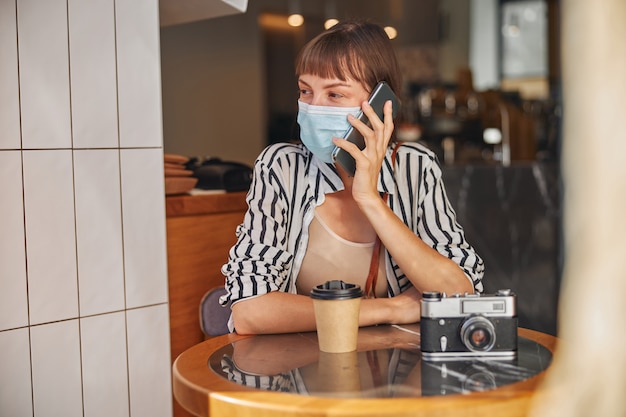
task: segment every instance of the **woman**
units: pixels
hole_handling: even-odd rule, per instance
[[[385,104],[382,121],[367,103],[370,91],[379,81],[386,81],[397,95],[401,88],[401,76],[392,45],[382,28],[372,23],[352,21],[340,23],[316,37],[303,48],[296,61],[299,92],[298,113],[302,144],[274,144],[265,149],[255,163],[254,178],[247,199],[249,208],[237,232],[238,240],[229,253],[229,261],[223,267],[228,293],[220,302],[232,301],[231,329],[243,334],[278,333],[315,330],[315,320],[309,289],[331,279],[339,279],[366,287],[368,274],[374,278],[370,296],[361,301],[360,326],[388,323],[402,324],[419,321],[421,293],[435,290],[450,293],[482,291],[483,262],[467,242],[445,194],[439,166],[433,153],[418,144],[404,144],[395,151],[390,144],[394,128],[390,101]],[[332,161],[330,155],[335,145],[354,157],[357,167],[353,178]],[[364,135],[366,147],[362,150],[338,137],[351,125]],[[360,108],[369,117],[371,128],[354,118]]]

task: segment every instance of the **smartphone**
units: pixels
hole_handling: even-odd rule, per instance
[[[392,100],[392,114],[394,118],[398,113],[400,105],[400,101],[386,82],[383,81],[377,84],[369,97],[368,102],[382,121],[384,117],[383,112],[383,106],[388,100]],[[354,159],[349,153],[336,146],[332,154],[333,161],[337,162],[347,171],[349,175],[354,176],[356,168],[356,163]],[[364,139],[360,132],[351,125],[342,138],[355,144],[362,151],[365,147]],[[367,125],[371,127],[367,116],[361,111],[356,117]]]

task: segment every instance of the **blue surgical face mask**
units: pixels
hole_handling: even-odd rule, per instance
[[[361,111],[360,107],[344,107],[322,106],[310,105],[298,100],[299,111],[297,121],[300,126],[300,137],[304,145],[318,158],[324,162],[329,163],[333,163],[332,156],[331,156],[335,146],[332,141],[332,137],[342,137],[351,126],[346,118],[350,114],[355,116]]]

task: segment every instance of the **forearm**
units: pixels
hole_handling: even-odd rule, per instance
[[[305,295],[298,295],[276,291],[264,295],[237,302],[232,307],[234,324],[236,332],[242,334],[258,334],[287,333],[307,331],[312,331],[316,330],[313,302],[311,298]],[[397,305],[401,301],[388,298],[362,299],[359,318],[359,326],[367,326],[385,323],[406,323],[418,321],[420,316],[413,314],[404,314],[399,310],[407,307],[403,305]],[[416,300],[404,300],[405,304],[412,303],[412,307],[420,311]]]
[[[376,197],[359,205],[372,224],[382,242],[407,277],[420,292],[431,291],[443,291],[449,293],[462,293],[474,291],[472,283],[458,265],[426,244],[392,212],[382,199]]]
[[[307,296],[276,291],[256,297],[242,300],[232,305],[232,310],[235,332],[242,334],[257,334],[288,333],[315,330],[315,321],[312,300]]]

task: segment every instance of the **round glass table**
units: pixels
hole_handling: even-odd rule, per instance
[[[278,335],[244,336],[232,334],[210,339],[181,354],[174,363],[174,393],[178,402],[189,411],[198,416],[277,415],[309,416],[322,415],[360,416],[377,415],[412,416],[440,415],[442,411],[487,412],[491,415],[521,416],[527,413],[531,398],[551,361],[556,337],[525,329],[519,329],[517,357],[504,360],[486,360],[478,357],[460,360],[433,361],[422,359],[419,347],[419,324],[407,326],[375,326],[360,329],[357,352],[339,353],[320,353],[315,332]]]

